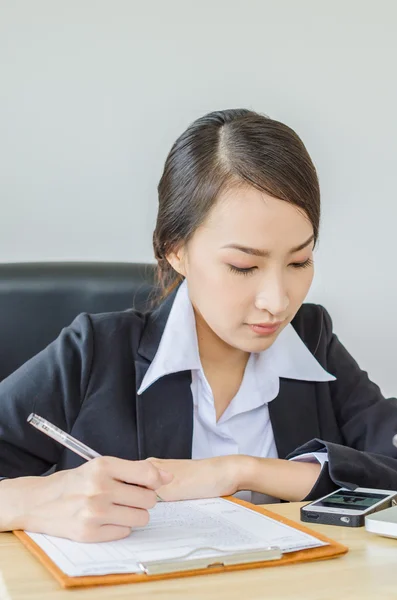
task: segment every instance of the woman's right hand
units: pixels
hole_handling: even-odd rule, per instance
[[[113,457],[99,457],[73,469],[59,472],[43,477],[26,477],[0,482],[1,503],[8,505],[13,501],[13,517],[10,528],[44,533],[83,542],[99,542],[120,539],[128,536],[132,529],[146,525],[149,520],[148,510],[156,505],[156,489],[171,482],[173,476],[157,468],[149,461],[130,461]]]

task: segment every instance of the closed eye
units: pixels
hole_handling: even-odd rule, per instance
[[[228,267],[232,273],[246,276],[253,273],[258,267],[254,266],[254,267],[243,268],[237,267],[229,263]],[[310,258],[302,262],[290,263],[292,264],[288,265],[295,269],[302,269],[307,268],[313,265],[313,260]]]
[[[240,268],[230,264],[228,266],[231,272],[242,275],[247,275],[252,274],[257,267],[244,268]]]
[[[310,258],[303,262],[291,263],[290,267],[291,266],[294,268],[298,269],[307,268],[313,265],[313,260]]]

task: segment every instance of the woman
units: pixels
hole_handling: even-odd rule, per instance
[[[318,237],[320,210],[319,187],[315,169],[301,140],[289,127],[248,110],[228,110],[210,114],[194,122],[178,139],[169,153],[159,187],[159,208],[153,243],[164,295],[157,309],[142,315],[133,311],[96,315],[80,315],[55,342],[0,384],[0,476],[0,530],[23,528],[90,542],[120,538],[148,522],[148,510],[156,504],[156,491],[165,500],[227,495],[247,490],[251,499],[259,502],[269,497],[286,500],[314,499],[343,485],[397,489],[397,454],[390,441],[397,428],[397,400],[383,398],[378,387],[368,379],[333,333],[330,316],[320,305],[302,304],[313,279],[313,249]],[[27,424],[26,418],[35,411],[105,456],[86,463]]]

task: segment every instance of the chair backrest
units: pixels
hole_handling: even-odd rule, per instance
[[[41,350],[57,337],[63,327],[68,325],[81,312],[95,313],[124,310],[130,308],[143,311],[149,308],[151,293],[154,289],[155,266],[150,264],[134,263],[105,263],[77,262],[75,263],[28,263],[0,264],[0,381]]]

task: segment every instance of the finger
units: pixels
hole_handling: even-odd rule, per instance
[[[90,535],[90,539],[86,539],[85,541],[90,542],[103,542],[112,541],[125,538],[129,536],[131,532],[131,527],[126,527],[111,525],[103,525]]]
[[[117,480],[131,484],[145,487],[154,490],[162,486],[163,484],[163,478],[157,468],[149,461],[132,461],[111,457],[106,457],[106,465],[108,466],[110,475]]]
[[[147,525],[149,521],[149,513],[147,510],[116,505],[112,505],[108,510],[106,516],[103,520],[103,525],[113,525],[131,528],[143,527]]]
[[[110,499],[113,504],[136,508],[147,509],[153,508],[156,504],[156,492],[147,488],[124,483],[119,481],[114,481],[111,492]]]
[[[171,482],[174,477],[174,476],[171,471],[167,471],[161,467],[168,465],[166,464],[171,462],[171,461],[164,459],[160,459],[153,457],[148,457],[147,461],[154,465],[159,471],[160,475],[162,479],[162,485],[166,485]]]

